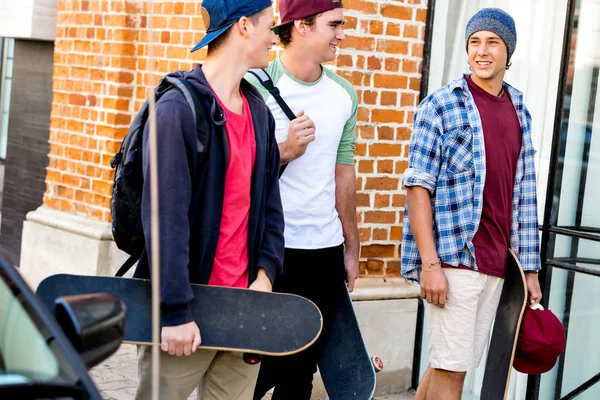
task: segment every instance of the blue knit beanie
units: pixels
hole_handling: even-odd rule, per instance
[[[515,50],[517,38],[515,23],[513,19],[509,14],[502,10],[497,8],[484,8],[478,12],[471,18],[467,24],[465,34],[465,41],[468,48],[468,41],[471,35],[479,31],[488,31],[496,33],[503,40],[507,47],[508,51],[508,58],[507,62],[510,60]]]

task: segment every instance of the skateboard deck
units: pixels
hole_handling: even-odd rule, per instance
[[[202,342],[200,349],[223,350],[277,356],[289,355],[302,351],[314,343],[320,335],[322,327],[322,316],[316,305],[307,299],[296,295],[260,292],[252,290],[192,284],[194,298],[191,304],[192,314],[200,330]],[[152,345],[151,281],[147,280],[114,277],[84,276],[60,274],[49,277],[42,281],[37,290],[37,294],[45,305],[53,312],[56,297],[94,293],[108,293],[120,297],[127,308],[124,342],[143,345]]]
[[[343,283],[344,287],[343,294],[330,330],[325,335],[322,354],[318,364],[322,379],[330,400],[366,400],[371,399],[374,393],[376,380],[374,366],[365,345],[346,285]]]
[[[493,327],[481,393],[481,398],[487,400],[506,399],[520,327],[527,301],[527,287],[524,272],[513,250],[509,250],[510,254],[508,259],[507,272]]]

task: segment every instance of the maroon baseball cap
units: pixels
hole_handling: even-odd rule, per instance
[[[561,322],[550,310],[538,309],[534,309],[527,307],[524,314],[518,340],[513,366],[517,371],[528,374],[541,374],[547,372],[553,368],[559,356],[564,352],[566,344],[566,338],[564,328]]]
[[[343,8],[342,0],[279,0],[279,11],[281,19],[280,24],[272,29],[278,35],[279,28],[285,25],[292,23],[297,20],[313,15],[318,14],[338,8]]]

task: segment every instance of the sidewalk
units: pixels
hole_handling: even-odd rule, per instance
[[[90,371],[90,375],[96,383],[105,400],[133,400],[136,388],[137,370],[136,349],[134,345],[128,345],[124,344],[120,348],[113,356],[99,364]],[[414,398],[412,395],[405,394],[401,395],[392,395],[378,396],[373,400],[410,400]],[[196,400],[195,393],[190,396],[190,400]],[[263,400],[267,400],[271,397],[267,395]]]

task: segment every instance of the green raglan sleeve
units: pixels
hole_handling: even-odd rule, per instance
[[[351,84],[344,80],[345,83],[344,87],[352,99],[352,107],[351,114],[345,124],[344,128],[338,149],[336,162],[339,164],[354,165],[354,159],[356,136],[355,130],[357,121],[358,99],[355,89]]]

